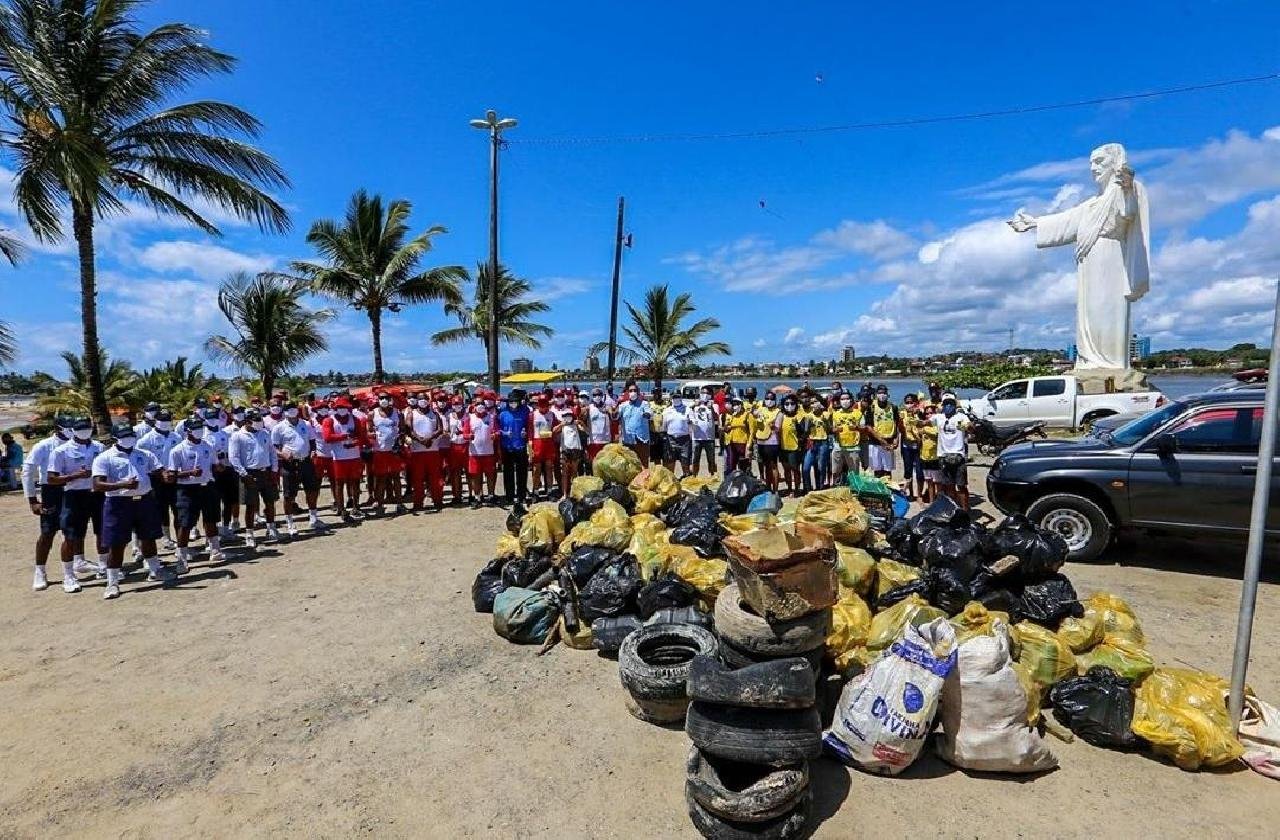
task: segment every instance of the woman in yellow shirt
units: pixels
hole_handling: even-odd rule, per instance
[[[754,431],[754,418],[746,411],[742,399],[734,397],[730,402],[730,410],[721,418],[726,446],[726,460],[725,467],[726,473],[734,470],[741,466],[749,468],[750,462],[748,451]]]
[[[921,493],[921,501],[927,504],[933,501],[937,495],[937,483],[940,477],[940,462],[938,456],[938,427],[931,422],[936,410],[932,404],[926,404],[923,409],[920,430],[920,454],[919,463],[923,479],[923,487]]]
[[[802,486],[801,469],[806,449],[808,426],[807,416],[799,411],[799,399],[793,394],[787,394],[782,401],[782,409],[775,422],[777,429],[783,473],[787,486],[787,492],[793,496],[797,495]]]
[[[906,488],[909,501],[915,501],[917,497],[916,488],[918,484],[920,494],[923,495],[924,489],[923,469],[920,464],[921,429],[923,422],[915,394],[908,393],[904,398],[902,410],[900,414],[902,422],[902,433],[901,448]]]
[[[815,395],[809,400],[808,415],[809,426],[808,431],[809,443],[803,459],[802,472],[803,488],[806,493],[813,489],[826,489],[829,480],[831,456],[831,419],[826,406],[820,396]]]
[[[753,413],[754,422],[753,447],[759,455],[761,466],[761,475],[772,492],[778,492],[779,429],[781,413],[777,406],[776,395],[767,392],[761,404],[756,407]]]
[[[859,407],[855,407],[852,395],[843,391],[838,397],[838,404],[829,415],[830,419],[832,435],[828,442],[833,454],[835,478],[839,484],[844,485],[849,471],[857,472],[860,467],[861,428],[863,424]]]

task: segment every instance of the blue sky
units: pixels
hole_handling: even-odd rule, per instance
[[[557,338],[531,355],[540,365],[578,366],[587,345],[605,336],[617,195],[626,195],[635,248],[624,256],[624,297],[635,300],[653,282],[692,292],[700,313],[717,316],[737,359],[832,359],[847,342],[863,354],[1001,348],[1013,327],[1016,345],[1064,346],[1072,340],[1075,290],[1069,253],[1037,251],[1001,224],[1020,206],[1035,213],[1088,195],[1087,153],[1100,142],[1122,141],[1151,192],[1155,265],[1152,293],[1135,307],[1135,323],[1159,347],[1266,340],[1280,256],[1280,81],[1165,98],[960,123],[772,138],[681,142],[541,142],[653,134],[749,131],[951,114],[1113,95],[1280,71],[1280,3],[1131,2],[1109,12],[1101,5],[766,3],[701,4],[390,2],[330,3],[167,0],[147,9],[147,25],[178,19],[208,28],[212,43],[241,59],[236,73],[204,83],[184,98],[218,98],[247,107],[267,126],[261,143],[291,175],[292,234],[270,238],[220,215],[226,236],[218,240],[146,213],[110,220],[100,230],[102,332],[109,351],[142,366],[181,354],[201,358],[204,337],[226,329],[213,303],[218,282],[231,270],[277,267],[311,255],[302,239],[314,218],[340,216],[351,193],[361,187],[414,202],[414,226],[446,225],[433,256],[438,263],[472,266],[487,255],[487,150],[484,136],[466,124],[490,107],[521,120],[503,157],[502,259],[551,304]],[[66,245],[37,248],[29,262],[0,281],[0,317],[14,324],[20,343],[19,370],[62,370],[56,352],[80,346],[74,250]],[[482,369],[480,345],[432,348],[426,337],[447,323],[437,306],[408,309],[388,323],[386,356],[392,370]],[[331,330],[331,350],[307,369],[370,369],[367,321],[347,311]],[[5,174],[0,172],[0,225],[15,226]]]

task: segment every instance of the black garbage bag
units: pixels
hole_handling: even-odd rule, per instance
[[[517,536],[519,535],[523,514],[514,509],[506,518],[505,526],[508,532],[513,535]]]
[[[571,575],[576,586],[580,588],[584,586],[603,565],[620,557],[618,553],[607,548],[596,546],[579,546],[570,555],[565,562],[565,566]]]
[[[1057,720],[1087,742],[1095,746],[1122,749],[1132,749],[1141,745],[1142,739],[1131,731],[1135,700],[1131,679],[1118,676],[1112,669],[1098,665],[1089,669],[1086,675],[1066,678],[1050,687],[1049,696]]]
[[[744,469],[736,469],[726,475],[715,495],[716,499],[723,510],[734,515],[745,514],[751,501],[758,494],[768,491],[769,487],[763,481]]]
[[[509,560],[502,570],[502,578],[507,587],[513,586],[526,588],[551,568],[552,563],[549,557],[536,554],[532,554],[524,558],[516,558]]]
[[[921,527],[921,533],[926,532],[930,526],[946,525],[958,527],[966,526],[971,522],[970,514],[949,497],[944,495],[939,495],[931,504],[911,519]]]
[[[1055,630],[1062,619],[1066,617],[1083,617],[1084,611],[1072,584],[1064,575],[1054,574],[1037,583],[1025,586],[1019,599],[1019,610],[1025,619]]]
[[[566,497],[559,502],[557,507],[559,515],[563,521],[566,532],[572,529],[576,524],[590,517],[590,513],[583,514],[584,505],[573,499]]]
[[[950,615],[955,615],[961,612],[973,597],[968,583],[958,570],[946,567],[932,567],[927,570],[925,578],[928,591],[925,597],[932,604]]]
[[[666,514],[666,520],[671,529],[669,535],[670,541],[675,544],[691,546],[702,557],[724,557],[725,553],[721,540],[729,533],[719,521],[720,509],[714,495],[705,488],[697,497],[680,499]]]
[[[905,518],[897,521],[889,528],[885,535],[886,540],[889,545],[891,554],[903,562],[919,565],[918,551],[919,539],[912,531],[912,523],[910,519]]]
[[[636,601],[640,616],[647,619],[659,609],[670,607],[688,607],[693,605],[699,600],[699,593],[697,589],[674,574],[670,572],[664,577],[646,584],[639,590]]]
[[[721,508],[714,494],[708,488],[703,488],[697,495],[691,496],[683,493],[679,499],[665,510],[659,516],[669,528],[674,528],[692,519],[717,519],[721,512]]]
[[[985,533],[980,526],[970,527],[938,526],[922,538],[919,544],[919,554],[926,568],[945,568],[953,571],[966,583],[972,579],[984,558]]]
[[[492,613],[494,600],[498,594],[507,588],[507,584],[503,580],[502,575],[503,567],[507,562],[506,558],[498,558],[489,562],[475,578],[471,591],[475,611],[481,613]]]
[[[635,513],[635,497],[628,488],[615,482],[606,482],[603,489],[586,494],[580,503],[587,517],[602,508],[605,501],[610,499],[622,506],[629,516]]]
[[[579,591],[580,619],[585,622],[591,622],[598,618],[636,613],[636,598],[643,584],[638,564],[631,554],[623,554],[603,565]]]
[[[993,558],[995,572],[1002,576],[1013,576],[1028,583],[1040,580],[1059,571],[1065,562],[1069,549],[1065,541],[1057,534],[1037,526],[1021,514],[1014,514],[1001,522],[990,534],[989,556]],[[1016,563],[1000,562],[1008,557],[1016,558]]]
[[[1020,599],[1015,593],[1008,589],[1001,588],[982,591],[981,593],[974,591],[971,599],[983,605],[987,610],[1007,613],[1010,617],[1010,622],[1015,623],[1022,620]],[[971,584],[971,591],[975,586]]]
[[[916,594],[928,600],[930,595],[930,586],[927,578],[921,577],[893,588],[887,591],[876,600],[876,612],[882,611],[893,606],[911,595]]]

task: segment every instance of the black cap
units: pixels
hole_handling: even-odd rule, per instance
[[[172,421],[172,413],[166,409],[161,409],[156,412],[156,416],[155,419],[159,421]]]
[[[124,437],[136,437],[133,427],[126,422],[115,423],[111,428],[111,437],[118,440]]]
[[[54,417],[54,427],[61,429],[69,429],[73,427],[75,420],[73,417],[65,415],[60,415]]]
[[[93,427],[92,421],[86,417],[81,417],[79,418],[75,418],[71,425],[72,430],[77,430],[92,429]]]
[[[161,407],[157,402],[151,401],[145,406],[144,411],[149,411],[153,412],[158,411]]]
[[[206,408],[201,412],[201,416],[206,420],[217,419],[221,416],[221,412],[217,409],[213,408]]]
[[[204,424],[202,420],[197,418],[188,418],[183,424],[184,429],[187,431],[196,431],[204,428]]]
[[[257,421],[262,419],[261,414],[257,409],[250,409],[245,412],[245,420],[252,422]]]

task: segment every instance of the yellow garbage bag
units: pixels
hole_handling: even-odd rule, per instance
[[[504,533],[498,537],[495,553],[495,557],[500,558],[523,557],[523,549],[518,537],[509,533]]]
[[[708,489],[713,493],[718,490],[722,481],[721,477],[717,475],[713,476],[690,476],[683,477],[679,480],[679,484],[682,491],[691,495],[697,495],[704,489]]]
[[[865,596],[872,591],[877,575],[876,562],[865,549],[837,544],[836,572],[842,585],[848,587],[861,596]]]
[[[721,513],[718,518],[719,521],[731,535],[739,535],[762,528],[771,527],[778,527],[778,518],[769,512],[760,512],[734,516],[726,513]]]
[[[913,594],[888,609],[876,614],[872,620],[866,646],[869,651],[878,652],[888,647],[899,637],[908,624],[918,627],[938,618],[947,618],[946,613],[930,605],[918,595]]]
[[[1025,664],[1014,661],[1011,666],[1027,698],[1027,725],[1036,726],[1041,718],[1041,696],[1042,690],[1035,681],[1030,670]]]
[[[956,640],[957,646],[970,639],[981,635],[994,636],[993,626],[996,619],[1003,621],[1007,627],[1011,625],[1008,613],[997,611],[990,611],[979,602],[970,601],[962,612],[949,621],[956,630]],[[1011,654],[1016,660],[1018,651],[1016,634],[1010,632]]]
[[[1101,592],[1090,596],[1083,604],[1087,619],[1091,613],[1098,618],[1102,626],[1102,633],[1116,638],[1125,638],[1139,646],[1145,645],[1145,637],[1140,623],[1133,611],[1125,601],[1109,593]]]
[[[1080,675],[1086,673],[1089,668],[1098,665],[1106,666],[1119,675],[1131,679],[1136,686],[1149,676],[1155,669],[1154,659],[1141,645],[1124,636],[1115,636],[1109,633],[1104,635],[1102,642],[1076,658]]]
[[[617,502],[609,499],[586,521],[578,523],[569,533],[560,546],[558,553],[562,556],[567,556],[579,546],[599,546],[618,552],[626,551],[632,540],[634,529],[631,519]]]
[[[521,521],[518,539],[525,552],[536,550],[550,554],[565,537],[565,526],[555,503],[545,502],[531,506]]]
[[[1102,617],[1097,611],[1087,612],[1083,618],[1067,617],[1062,620],[1057,631],[1058,635],[1074,653],[1083,653],[1094,647],[1102,640],[1104,631]]]
[[[867,639],[872,623],[872,616],[869,608],[860,596],[850,588],[841,587],[839,600],[832,608],[832,629],[826,640],[827,655],[835,660],[838,670],[843,670],[854,661],[862,661],[856,657],[860,651],[865,652]]]
[[[836,541],[850,545],[859,545],[870,527],[870,520],[862,504],[847,487],[837,487],[810,493],[804,496],[796,510],[796,522],[804,522],[826,528]]]
[[[1156,753],[1173,761],[1178,767],[1188,770],[1226,765],[1244,755],[1244,747],[1234,735],[1226,705],[1229,684],[1220,677],[1194,669],[1156,669],[1137,689],[1132,731],[1152,744]]]
[[[668,544],[668,551],[674,556],[668,566],[675,574],[698,590],[703,607],[709,610],[713,608],[716,598],[727,583],[728,564],[725,560],[699,557],[691,547]]]
[[[1069,647],[1053,631],[1029,621],[1021,621],[1011,628],[1017,639],[1019,650],[1016,660],[1026,666],[1030,677],[1040,688],[1041,692],[1065,678],[1076,674],[1077,662]]]
[[[593,475],[606,481],[612,481],[627,486],[642,471],[643,467],[637,455],[621,444],[612,443],[604,446],[592,462]]]
[[[667,561],[665,557],[660,557],[660,545],[668,545],[667,526],[653,514],[637,514],[630,517],[633,530],[631,539],[626,550],[635,557],[640,565],[642,573],[646,580],[652,580],[661,574],[662,568]]]
[[[890,590],[917,579],[921,577],[921,570],[894,560],[882,559],[876,563],[875,595],[877,600]]]
[[[655,514],[680,495],[680,487],[673,473],[664,466],[654,465],[636,475],[631,481],[629,486],[636,499],[635,512],[640,513],[650,513]]]
[[[576,476],[571,482],[570,493],[570,498],[576,501],[581,501],[587,494],[604,489],[604,479],[593,475]]]
[[[580,650],[593,650],[593,634],[589,622],[580,621],[577,633],[570,633],[566,628],[563,615],[557,620],[561,640],[568,648]]]

